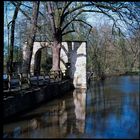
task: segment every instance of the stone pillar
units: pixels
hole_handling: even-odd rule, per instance
[[[63,46],[61,50],[60,57],[61,55],[61,59],[60,66],[61,70],[66,70],[66,66],[65,64],[69,62],[70,62],[70,68],[69,75],[72,80],[73,78],[73,83],[75,88],[87,88],[86,71],[86,42],[63,42],[62,44]]]

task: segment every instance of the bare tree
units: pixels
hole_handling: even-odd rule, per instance
[[[8,70],[9,73],[13,72],[13,64],[12,66],[13,61],[13,57],[14,43],[14,38],[15,28],[15,24],[19,10],[20,6],[21,6],[21,2],[17,2],[17,4],[14,11],[14,15],[13,16],[12,21],[9,22],[10,25],[11,23],[11,30],[10,43],[10,47],[9,60],[8,59],[9,63],[9,67],[10,66]]]
[[[48,12],[48,16],[50,20],[53,37],[52,49],[53,55],[53,63],[52,70],[60,70],[60,63],[59,65],[60,60],[60,56],[61,42],[62,42],[63,36],[69,33],[75,32],[75,28],[73,25],[78,22],[88,25],[91,29],[93,27],[85,21],[81,20],[79,17],[82,13],[89,12],[94,12],[106,15],[108,17],[113,21],[113,29],[116,28],[120,31],[120,28],[116,25],[118,25],[120,20],[130,25],[131,24],[136,21],[137,18],[133,8],[133,3],[129,2],[63,2],[65,3],[59,2],[46,2],[46,4]],[[67,30],[67,27],[70,27],[71,25],[71,30]],[[69,20],[68,22],[66,22],[66,19],[70,19]],[[117,16],[112,16],[115,14]]]
[[[80,18],[80,17],[83,13],[92,12],[105,15],[110,19],[113,21],[113,25],[112,29],[114,30],[116,27],[120,32],[120,28],[116,25],[118,25],[120,20],[127,24],[132,25],[137,21],[138,23],[138,16],[136,10],[140,10],[139,9],[138,7],[135,11],[135,7],[136,3],[130,2],[92,2],[94,1],[88,2],[73,2],[69,1],[63,2],[54,2],[50,1],[48,2],[44,2],[46,6],[47,11],[45,16],[43,15],[45,17],[49,19],[49,22],[47,19],[47,22],[46,26],[51,25],[52,41],[51,46],[53,54],[53,59],[52,70],[56,71],[60,71],[60,57],[61,43],[63,39],[63,36],[68,35],[66,34],[72,33],[76,31],[76,24],[79,23],[86,25],[90,29],[93,27],[88,23]],[[32,35],[30,34],[28,41],[29,51],[30,52],[27,58],[27,69],[29,69],[25,71],[29,71],[30,67],[30,63],[32,51],[32,46],[34,41],[36,29],[36,27],[40,28],[37,24],[37,17],[38,13],[34,14],[31,18],[24,10],[20,8],[20,11],[27,17],[32,21],[33,19],[32,25],[33,25],[31,29]],[[33,11],[35,10],[35,6],[33,6]],[[38,11],[42,16],[42,14],[38,9]],[[28,7],[32,9],[32,7],[26,6]],[[35,16],[36,14],[36,18],[32,18]]]
[[[24,61],[23,59],[23,72],[27,72],[26,73],[30,71],[31,64],[30,66],[32,54],[34,41],[35,40],[35,36],[37,29],[37,22],[39,7],[40,2],[38,1],[34,2],[33,3],[33,8],[31,20],[31,25],[30,32],[27,39],[27,46],[26,57]]]
[[[139,64],[140,59],[139,61],[140,57],[140,48],[139,50],[140,44],[140,26],[138,29],[134,31],[132,36],[130,37],[132,38],[127,39],[127,45],[129,48],[128,49],[129,55],[130,53],[132,57],[130,63],[130,70],[134,70],[133,69],[136,63],[137,69],[140,65]]]

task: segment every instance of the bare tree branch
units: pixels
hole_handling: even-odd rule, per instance
[[[31,20],[31,17],[24,11],[20,8],[19,9],[22,13],[23,14],[29,19],[27,20]],[[17,4],[15,2],[11,1],[11,2],[16,8]]]
[[[54,14],[52,10],[51,3],[49,2],[48,1],[47,6],[50,20],[53,33],[56,33],[56,27],[54,18]]]
[[[76,19],[79,15],[85,12],[92,12],[103,13],[101,11],[95,10],[83,10],[83,9],[79,11],[70,22],[69,22],[62,28],[62,32]]]
[[[68,11],[65,13],[64,12],[63,19],[67,18],[65,17],[72,13],[83,8],[87,7],[88,6],[92,6],[92,4],[84,4],[82,5],[77,7],[73,9]]]
[[[64,33],[62,33],[62,37],[63,36],[69,33],[74,32],[76,31],[74,30],[70,30]]]
[[[68,2],[67,4],[62,11],[60,22],[60,25],[61,27],[64,20],[64,13],[68,7],[72,2]]]

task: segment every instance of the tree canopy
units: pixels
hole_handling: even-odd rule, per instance
[[[111,31],[116,35],[121,33],[124,37],[125,35],[121,29],[125,27],[127,31],[129,30],[135,32],[140,26],[140,2],[103,2],[85,1],[81,2],[69,1],[58,1],[56,2],[52,1],[44,2],[46,1],[41,1],[38,7],[37,14],[33,14],[35,9],[35,2],[29,2],[23,1],[21,2],[15,1],[4,2],[5,11],[9,6],[13,8],[13,7],[18,8],[20,17],[18,15],[16,20],[6,20],[7,18],[5,15],[5,25],[12,30],[15,30],[17,33],[16,29],[13,28],[11,22],[15,22],[16,27],[19,26],[21,27],[20,34],[24,37],[20,37],[23,38],[19,41],[22,42],[26,41],[31,42],[28,45],[31,49],[35,40],[40,40],[50,42],[52,47],[53,55],[53,61],[52,70],[59,70],[59,64],[60,58],[59,54],[61,49],[61,42],[71,38],[71,39],[84,40],[90,41],[93,36],[95,36],[92,31],[94,30],[92,23],[87,20],[90,14],[90,21],[92,21],[92,17],[95,21],[93,13],[95,13],[99,15],[103,15],[109,19],[112,23]],[[31,38],[31,35],[35,37],[29,41],[29,38]],[[31,58],[31,52],[27,58]],[[10,45],[10,50],[11,48],[15,45]],[[28,59],[28,64],[30,64],[30,59]],[[33,26],[37,28],[34,30]],[[24,30],[21,32],[22,28]],[[12,33],[7,33],[12,35]],[[9,14],[8,12],[7,10],[7,14]],[[29,72],[29,66],[28,69]],[[23,20],[23,25],[22,23]],[[32,53],[32,48],[31,51]]]

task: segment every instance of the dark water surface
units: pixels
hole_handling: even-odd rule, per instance
[[[82,89],[78,89],[70,92],[61,98],[52,101],[48,103],[42,105],[36,109],[24,115],[22,115],[20,119],[14,122],[10,123],[4,125],[3,130],[3,137],[26,138],[139,138],[139,76],[122,76],[120,77],[107,78],[104,82],[91,82],[89,88],[86,90]]]

